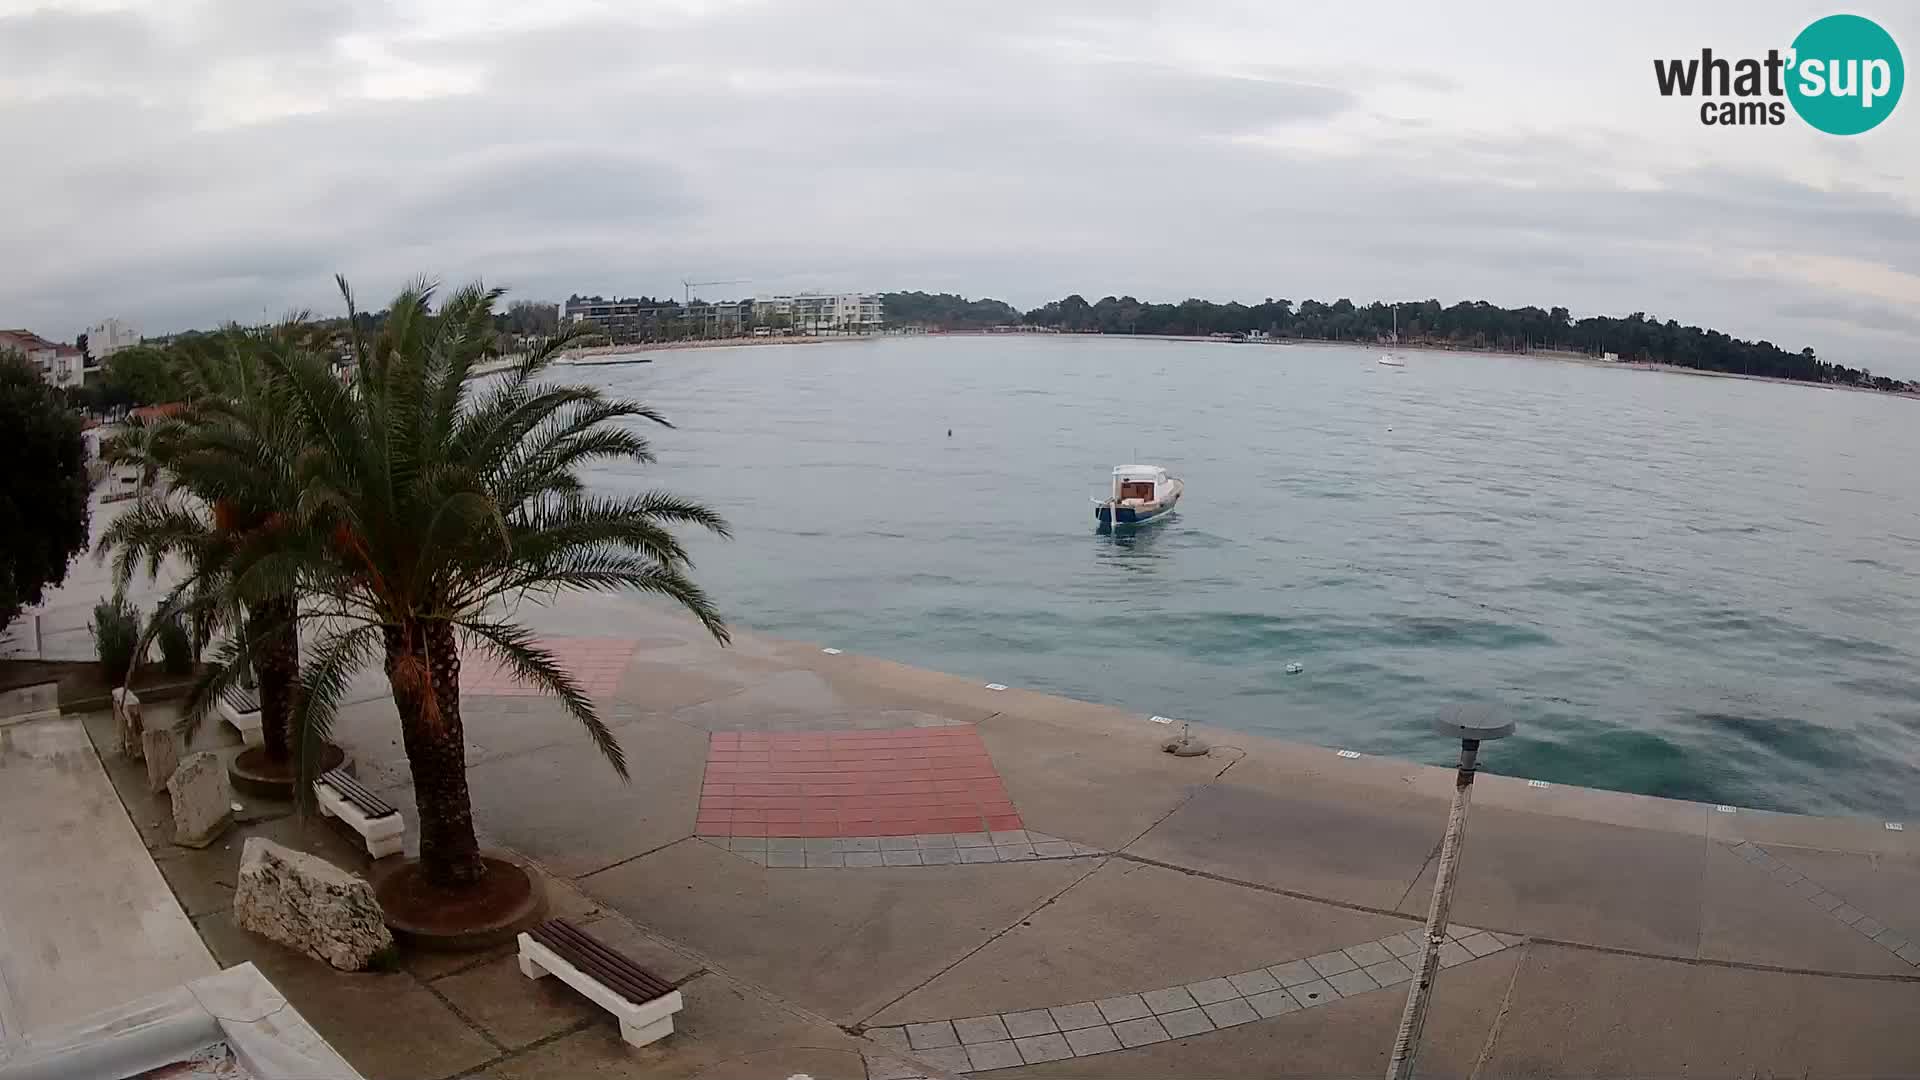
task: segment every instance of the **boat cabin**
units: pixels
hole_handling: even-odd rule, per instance
[[[1158,466],[1136,465],[1124,465],[1114,468],[1111,499],[1119,503],[1150,503],[1159,501],[1168,493],[1170,481],[1166,469]]]

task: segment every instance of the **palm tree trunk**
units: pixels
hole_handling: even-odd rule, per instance
[[[421,840],[420,859],[422,872],[430,883],[449,889],[475,885],[485,873],[474,830],[464,757],[464,736],[459,704],[459,658],[452,627],[444,621],[422,621],[405,628],[389,627],[386,631],[386,667],[400,716],[404,744],[413,780]]]
[[[299,667],[295,596],[289,593],[256,602],[251,607],[249,636],[262,643],[255,652],[254,665],[258,674],[263,748],[268,761],[279,763],[290,760],[289,729],[297,691]]]

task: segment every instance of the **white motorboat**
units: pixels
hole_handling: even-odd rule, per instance
[[[1183,492],[1183,480],[1170,476],[1162,466],[1130,464],[1114,467],[1109,497],[1094,499],[1096,521],[1102,526],[1132,526],[1145,524],[1160,518],[1174,509]]]

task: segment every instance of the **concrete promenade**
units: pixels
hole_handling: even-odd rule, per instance
[[[743,632],[723,651],[680,615],[609,600],[522,611],[583,674],[626,748],[634,780],[622,785],[560,708],[469,660],[463,674],[471,783],[482,841],[524,856],[546,872],[557,907],[679,982],[688,1001],[674,1037],[639,1052],[622,1045],[609,1018],[562,988],[525,982],[503,950],[463,957],[409,956],[398,974],[343,976],[233,930],[227,914],[240,835],[259,831],[365,869],[344,839],[253,806],[231,845],[187,854],[149,837],[158,864],[221,964],[253,960],[368,1077],[547,1076],[896,1078],[917,1075],[1144,1077],[1380,1075],[1404,998],[1407,938],[1425,912],[1452,772],[1213,730],[1211,755],[1181,760],[1157,749],[1171,731],[1143,716]],[[1879,821],[1815,819],[1482,777],[1422,1062],[1422,1076],[1876,1076],[1920,1074],[1920,835]],[[412,818],[412,800],[390,700],[349,706],[335,730],[367,779]],[[138,825],[158,809],[109,763]]]
[[[37,1039],[102,1010],[215,973],[218,969],[147,854],[78,719],[65,716],[0,725],[0,1037],[0,1066],[34,1048]]]

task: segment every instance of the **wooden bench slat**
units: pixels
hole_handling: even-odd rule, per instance
[[[672,986],[563,919],[552,919],[527,931],[530,937],[562,957],[585,973],[636,1005],[645,1004],[673,992]]]
[[[371,819],[378,819],[399,813],[397,809],[388,804],[350,775],[336,769],[323,775],[320,780]]]
[[[638,1005],[672,992],[672,986],[570,924],[564,923],[551,929],[550,933],[535,938],[556,952],[561,954],[598,977],[603,975],[614,981],[615,988]]]

